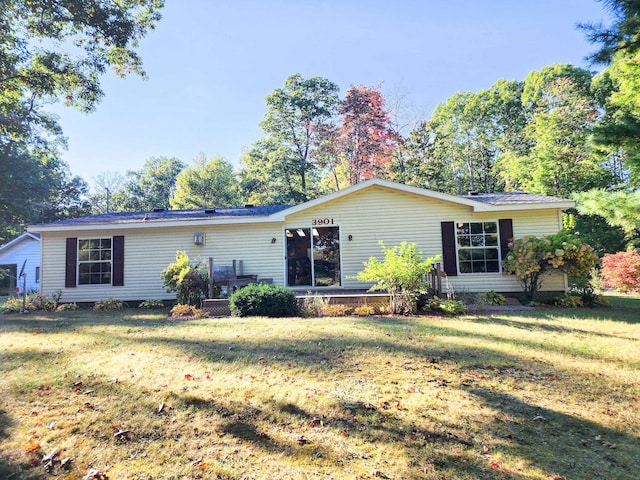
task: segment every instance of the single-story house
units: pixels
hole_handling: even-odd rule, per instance
[[[45,294],[62,291],[62,301],[88,302],[111,298],[123,300],[176,299],[162,285],[161,270],[174,261],[177,251],[185,251],[191,260],[206,263],[212,256],[216,265],[231,265],[234,260],[241,260],[243,274],[303,292],[309,291],[362,289],[370,286],[353,278],[371,256],[381,257],[380,240],[388,247],[413,241],[426,256],[440,256],[442,268],[448,276],[446,284],[456,292],[522,292],[514,276],[503,274],[501,262],[512,238],[557,233],[562,227],[562,211],[575,205],[572,200],[518,192],[462,195],[456,196],[378,179],[373,179],[340,191],[294,206],[279,206],[228,208],[109,213],[31,226],[28,231],[40,234],[42,247],[41,291]],[[567,288],[565,275],[557,274],[545,278],[542,291],[563,291]]]
[[[33,232],[26,232],[5,244],[0,247],[0,270],[9,274],[0,277],[0,296],[4,296],[15,293],[17,287],[21,292],[26,284],[26,291],[39,291],[40,283],[40,253],[41,255],[40,234]],[[24,264],[24,278],[18,278],[21,271]]]

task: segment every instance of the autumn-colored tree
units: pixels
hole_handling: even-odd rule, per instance
[[[640,254],[634,250],[630,249],[624,252],[620,252],[613,254],[607,254],[602,259],[602,267],[601,272],[603,280],[604,286],[610,288],[623,292],[632,292],[636,293],[640,292]]]
[[[305,79],[298,73],[289,77],[282,88],[277,88],[266,97],[267,112],[260,125],[265,134],[265,138],[257,142],[253,146],[243,157],[242,185],[247,188],[247,197],[270,201],[274,199],[283,203],[299,203],[316,197],[319,193],[319,170],[317,158],[317,152],[323,142],[323,133],[332,129],[337,106],[339,102],[337,85],[324,78],[316,77]]]
[[[339,113],[342,119],[342,123],[339,129],[334,172],[344,175],[338,183],[342,185],[353,185],[374,177],[390,177],[392,160],[402,140],[400,135],[392,128],[389,112],[386,108],[384,98],[378,89],[357,85],[350,88],[347,92],[339,108]]]

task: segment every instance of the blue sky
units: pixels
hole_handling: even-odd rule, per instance
[[[342,95],[352,85],[380,86],[387,98],[403,98],[405,115],[409,120],[427,119],[435,107],[457,91],[475,91],[488,88],[500,78],[521,80],[530,72],[555,63],[571,63],[588,68],[583,58],[595,49],[575,27],[578,22],[608,20],[605,12],[596,0],[226,0],[167,0],[162,21],[139,45],[149,80],[132,77],[121,79],[109,74],[102,81],[105,97],[96,112],[86,115],[61,106],[54,106],[70,146],[63,156],[73,173],[89,181],[101,172],[121,172],[140,169],[151,156],[176,157],[188,164],[202,152],[209,158],[220,155],[238,167],[242,152],[263,135],[258,125],[266,112],[264,98],[295,72],[306,78],[319,75],[339,84]]]

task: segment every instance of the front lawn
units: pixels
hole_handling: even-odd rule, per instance
[[[179,322],[166,320],[167,311],[73,312],[0,316],[0,479],[83,478],[136,479],[570,479],[632,479],[640,470],[640,297],[613,297],[611,308],[570,310],[550,309],[459,317],[368,317],[281,319],[249,318],[204,319]],[[42,458],[58,449],[53,461],[42,463]]]

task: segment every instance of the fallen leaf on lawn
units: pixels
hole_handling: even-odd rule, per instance
[[[28,444],[23,447],[27,452],[32,452],[40,449],[42,447],[32,438],[28,440]]]
[[[130,430],[125,430],[117,429],[119,430],[114,433],[114,438],[125,439],[129,439],[133,436],[133,432]]]
[[[555,381],[557,378],[558,377],[554,374],[553,374],[549,376],[549,380]]]
[[[491,465],[492,468],[500,468],[500,464],[497,462],[492,462]]]
[[[42,458],[42,463],[46,463],[51,462],[54,458],[60,454],[60,449],[56,448],[53,450],[47,455]]]
[[[165,410],[165,404],[166,403],[162,402],[161,403],[158,407],[155,412],[155,414],[159,415],[160,414]]]
[[[309,441],[304,435],[300,435],[296,438],[296,442],[301,445],[305,445],[305,444],[309,443]]]
[[[192,380],[193,378],[194,377],[190,374],[185,374],[184,376],[185,380]]]
[[[322,421],[319,417],[315,417],[309,422],[309,426],[312,428],[316,428],[321,426],[322,425]]]
[[[103,471],[101,471],[95,468],[91,468],[83,478],[83,480],[91,480],[95,479],[100,480],[106,480],[107,478]]]

